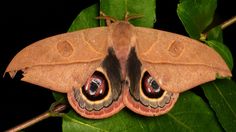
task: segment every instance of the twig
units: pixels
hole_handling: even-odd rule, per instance
[[[222,30],[226,28],[227,27],[228,27],[234,23],[236,23],[236,16],[233,17],[228,20],[227,20],[221,24],[220,23],[220,27]],[[208,31],[201,34],[200,33],[200,38],[198,38],[202,41],[205,41],[208,35],[208,32],[211,30],[208,30]]]
[[[221,24],[221,29],[224,29],[229,26],[236,22],[236,16],[235,16],[230,19]]]
[[[66,105],[64,104],[60,104],[56,106],[53,109],[46,112],[32,119],[25,122],[14,127],[7,130],[5,131],[8,132],[14,132],[19,131],[39,122],[50,117],[63,111],[66,109]]]

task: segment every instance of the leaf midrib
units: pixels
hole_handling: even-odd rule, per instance
[[[231,106],[223,94],[220,89],[215,83],[214,81],[213,83],[214,87],[215,87],[219,94],[221,96],[225,103],[228,107],[236,119],[236,114]]]
[[[173,115],[171,113],[167,113],[168,116],[170,117],[179,124],[185,128],[191,131],[193,131],[193,129],[189,127],[178,119]]]

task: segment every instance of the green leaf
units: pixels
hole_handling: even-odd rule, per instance
[[[212,40],[207,40],[209,41],[205,41],[208,45],[216,50],[222,57],[225,61],[229,68],[230,69],[232,70],[233,66],[233,58],[231,53],[228,47],[226,46],[222,43],[218,41]]]
[[[71,25],[68,31],[69,32],[70,32],[82,29],[88,28],[97,27],[99,26],[99,22],[96,18],[98,15],[99,17],[99,8],[97,4],[95,4],[85,9],[81,12],[79,14],[75,19]]]
[[[223,80],[217,80],[213,82],[208,83],[201,86],[202,87],[207,98],[208,99],[211,106],[214,110],[219,120],[219,121],[223,127],[227,132],[234,132],[236,129],[236,105],[235,101],[236,93],[236,84],[234,81],[226,79],[221,79]]]
[[[211,29],[211,30],[207,32],[207,40],[215,40],[221,42],[223,42],[223,37],[222,30],[220,26],[217,26]]]
[[[155,4],[155,0],[100,0],[100,10],[106,14],[107,15],[115,18],[119,20],[124,20],[125,14],[128,12],[130,16],[135,15],[140,15],[143,17],[135,19],[134,19],[130,21],[133,25],[137,26],[148,27],[153,27],[156,20],[155,8],[156,2]]]
[[[81,117],[77,114],[71,111],[67,114],[63,116],[63,131],[115,131],[113,132],[120,131],[125,131],[129,132],[137,131],[141,132],[152,131],[168,132],[169,131],[212,131],[216,132],[221,131],[221,129],[217,122],[213,113],[201,98],[191,92],[186,92],[181,95],[178,101],[173,109],[168,113],[162,116],[154,117],[146,117],[138,115],[126,109],[123,110],[117,114],[109,118],[100,120],[93,120],[85,119]]]
[[[54,92],[52,92],[53,94],[54,99],[57,101],[62,100],[66,101],[67,99],[64,93]]]
[[[178,5],[177,9],[177,13],[185,28],[188,33],[192,38],[199,39],[200,37],[200,35],[206,28],[212,22],[215,10],[217,5],[217,1],[215,0],[180,0],[180,2]]]

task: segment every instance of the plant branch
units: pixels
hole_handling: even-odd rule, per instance
[[[220,27],[222,30],[226,28],[227,27],[228,27],[233,24],[236,23],[236,16],[233,17],[228,20],[227,20],[221,24],[220,23]],[[208,31],[211,31],[209,30],[206,32],[202,33],[200,36],[200,40],[205,41],[208,35]]]
[[[236,22],[236,16],[235,16],[230,19],[226,21],[221,24],[221,28],[222,30]]]
[[[65,110],[67,106],[65,105],[67,104],[58,104],[60,105],[56,105],[53,109],[46,112],[32,119],[25,122],[14,127],[7,130],[5,131],[8,132],[14,132],[19,131],[33,125],[34,124],[35,124],[54,115],[59,113]]]

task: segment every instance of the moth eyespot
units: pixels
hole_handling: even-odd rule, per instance
[[[152,76],[147,72],[145,72],[142,78],[142,90],[145,95],[150,98],[159,98],[163,95],[164,91],[158,84]]]
[[[109,88],[108,87],[108,83],[106,78],[103,73],[97,71],[95,72],[94,72],[92,76],[88,79],[82,88],[82,92],[86,97],[88,99],[92,101],[100,100],[104,98],[108,93]]]

